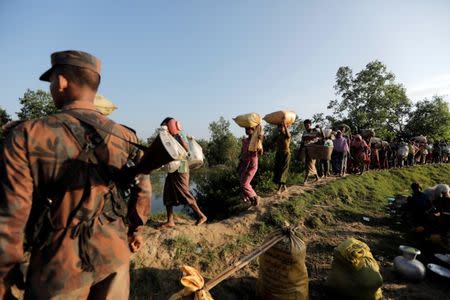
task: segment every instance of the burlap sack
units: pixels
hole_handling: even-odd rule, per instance
[[[257,294],[261,299],[270,300],[305,300],[309,298],[308,282],[309,283],[307,270],[305,265],[306,247],[305,243],[301,240],[296,230],[290,230],[288,235],[262,255],[260,256],[259,261],[260,265],[259,270],[259,274],[257,282]]]

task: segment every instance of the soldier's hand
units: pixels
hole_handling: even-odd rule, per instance
[[[2,284],[0,279],[0,299],[3,300],[17,300],[17,298],[12,294],[11,289],[9,285],[8,286],[3,283]]]
[[[144,243],[144,241],[142,235],[138,234],[133,234],[133,235],[129,237],[129,246],[130,250],[132,253],[136,253],[141,247]]]

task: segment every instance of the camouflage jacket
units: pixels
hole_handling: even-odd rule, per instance
[[[52,292],[77,289],[103,274],[111,274],[118,266],[128,263],[130,255],[127,237],[127,229],[122,218],[99,218],[105,204],[110,182],[107,178],[88,178],[92,184],[88,191],[83,184],[89,176],[73,170],[80,170],[78,158],[82,150],[71,132],[63,124],[63,120],[79,128],[84,128],[76,118],[64,113],[64,110],[75,110],[102,124],[111,121],[96,111],[92,103],[76,102],[63,108],[63,112],[43,118],[24,122],[13,129],[7,137],[1,154],[0,169],[0,285],[10,269],[23,258],[24,230],[30,215],[31,208],[39,210],[43,199],[53,199],[50,212],[52,228],[51,238],[46,247],[32,250],[28,274],[27,285],[32,289],[46,289],[50,298]],[[108,135],[95,149],[95,156],[112,172],[121,169],[135,150],[133,146],[113,135]],[[148,176],[140,175],[137,191],[128,203],[128,216],[131,234],[146,222],[151,205],[151,184]],[[83,271],[81,267],[79,238],[71,236],[71,231],[80,221],[70,216],[83,198],[83,212],[92,216],[90,237],[86,248],[94,268],[92,272]],[[112,132],[129,140],[137,142],[137,136],[130,130],[113,122]],[[68,184],[61,186],[60,182],[67,172],[71,172]]]

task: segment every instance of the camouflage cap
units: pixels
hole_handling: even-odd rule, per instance
[[[63,51],[57,52],[51,54],[51,61],[52,67],[40,76],[39,80],[46,81],[51,81],[49,79],[55,65],[71,65],[86,68],[91,70],[95,72],[100,75],[100,69],[101,63],[99,59],[92,55],[88,53],[81,51],[72,50]]]

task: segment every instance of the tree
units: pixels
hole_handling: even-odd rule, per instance
[[[3,135],[3,131],[2,127],[11,120],[11,118],[8,114],[4,109],[0,107],[0,148],[2,144],[3,145],[4,136]]]
[[[352,70],[347,66],[339,68],[336,74],[336,83],[334,87],[337,94],[341,98],[330,101],[328,108],[333,110],[333,116],[328,118],[330,120],[348,120],[350,124],[348,124],[353,130],[358,131],[365,128],[374,128],[378,137],[387,138],[396,133],[402,132],[405,121],[411,108],[411,101],[407,98],[405,88],[400,84],[395,83],[395,77],[392,72],[388,72],[386,66],[379,61],[375,60],[367,64],[365,68],[354,76]]]
[[[40,118],[55,113],[57,109],[54,104],[50,93],[40,90],[35,91],[27,89],[22,98],[19,98],[19,102],[23,106],[17,114],[17,115],[20,120],[26,120]]]
[[[0,129],[1,131],[1,127],[7,123],[12,120],[11,118],[6,111],[7,110],[4,110],[1,106],[0,109]]]
[[[442,96],[434,96],[431,100],[425,99],[416,103],[415,108],[410,117],[405,129],[406,134],[410,137],[422,135],[438,140],[443,139],[450,140],[450,118],[449,105]]]
[[[236,137],[231,133],[230,128],[230,122],[226,120],[221,116],[218,121],[213,122],[209,124],[209,130],[211,134],[211,140],[208,145],[205,155],[210,166],[222,164],[232,164],[236,162],[239,154],[240,149],[238,141]]]

